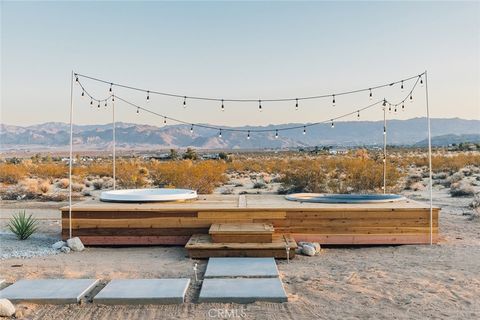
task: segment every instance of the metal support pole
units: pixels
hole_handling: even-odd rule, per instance
[[[386,112],[386,108],[384,105],[383,109],[384,117],[384,124],[383,133],[384,139],[383,137],[384,142],[384,146],[383,151],[384,152],[383,157],[383,192],[385,195],[386,191],[386,174],[387,148],[387,130]]]
[[[430,245],[434,244],[433,243],[433,189],[432,166],[432,156],[431,133],[431,126],[429,106],[428,97],[427,71],[425,71],[425,83],[426,105],[427,120],[428,132],[428,149],[429,171],[429,180],[430,202]]]
[[[73,107],[74,109],[73,102],[73,95],[74,77],[74,73],[72,69],[71,78],[71,86],[70,109],[70,140],[69,163],[69,237],[71,240],[72,236],[72,176],[73,156]]]
[[[113,190],[117,189],[116,188],[116,134],[115,127],[116,129],[115,116],[115,109],[114,96],[112,96],[112,127],[113,134],[112,132],[113,138],[113,150],[112,154],[113,162]]]

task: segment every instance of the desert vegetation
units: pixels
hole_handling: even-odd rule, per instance
[[[162,160],[139,157],[121,157],[117,159],[116,176],[116,184],[118,188],[170,187],[195,189],[202,194],[217,192],[223,194],[252,193],[330,192],[337,193],[357,193],[382,192],[383,180],[383,155],[380,150],[356,149],[335,154],[326,151],[314,152],[246,153],[229,154],[221,153],[213,160],[204,160],[194,149],[189,149],[183,155],[175,150],[170,151],[171,158]],[[68,169],[68,162],[49,157],[33,157],[29,159],[4,159],[0,164],[0,194],[3,200],[35,199],[53,201],[65,200],[69,190]],[[432,158],[434,185],[448,188],[452,197],[463,196],[473,196],[480,183],[480,153],[474,152],[437,150]],[[425,150],[395,149],[390,151],[386,160],[387,192],[399,192],[404,189],[417,191],[426,189],[428,179],[428,158]],[[90,158],[86,159],[76,156],[74,165],[72,189],[75,199],[90,196],[96,192],[113,187],[112,168],[111,158]]]

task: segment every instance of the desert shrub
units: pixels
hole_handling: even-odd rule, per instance
[[[80,192],[84,189],[84,185],[79,183],[73,183],[72,186],[72,191],[75,192]]]
[[[56,184],[58,188],[63,189],[67,189],[69,186],[69,179],[65,178],[61,179],[59,179]]]
[[[455,182],[457,183],[452,183],[450,189],[450,193],[452,197],[456,197],[473,196],[475,193],[474,189],[472,186],[462,182]]]
[[[104,182],[103,179],[97,179],[92,182],[92,187],[93,185],[94,190],[101,190],[103,187]]]
[[[45,180],[46,181],[40,181],[38,184],[38,188],[40,192],[44,194],[49,192],[50,188],[50,184],[49,182]]]
[[[20,164],[8,163],[0,163],[0,182],[2,183],[11,184],[15,184],[26,177],[27,175],[27,170],[24,165]]]
[[[282,184],[278,193],[311,192],[319,193],[327,191],[327,175],[324,170],[319,167],[308,168],[304,167],[300,167],[296,168],[292,168],[284,172],[280,180]]]
[[[9,230],[16,235],[19,240],[24,240],[29,238],[37,229],[37,220],[30,215],[27,218],[25,210],[14,215],[10,220],[8,224]]]
[[[255,182],[253,186],[254,189],[261,189],[266,188],[266,184],[263,182]]]
[[[56,163],[50,162],[52,163],[43,163],[33,164],[28,168],[30,176],[45,179],[49,179],[60,178],[64,177],[68,175],[68,166],[63,163]]]
[[[119,186],[127,188],[139,188],[143,187],[148,184],[147,177],[148,170],[140,166],[140,162],[137,160],[130,160],[128,161],[120,161],[117,165],[117,172],[116,176]]]
[[[186,188],[193,189],[202,194],[212,193],[214,189],[227,181],[225,173],[226,169],[226,165],[223,161],[207,160],[206,161],[194,162],[190,160],[185,160],[181,161],[162,162],[156,161],[151,162],[149,166],[149,173],[154,185],[161,186],[169,186],[179,188]]]
[[[469,205],[469,206],[472,210],[471,217],[470,215],[470,220],[478,220],[480,217],[480,194],[478,193],[477,193],[472,201]]]

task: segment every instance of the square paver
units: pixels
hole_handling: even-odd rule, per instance
[[[187,289],[191,279],[183,278],[178,279],[121,279],[113,280],[106,285],[93,299],[93,303],[108,304],[168,304],[183,303]]]
[[[199,302],[243,303],[251,303],[257,301],[280,302],[287,302],[288,300],[286,293],[279,278],[249,278],[217,279],[205,279],[203,282],[199,297]]]
[[[274,258],[210,258],[203,278],[235,277],[261,277],[265,278],[272,277],[278,277],[278,270]]]
[[[80,299],[93,289],[97,284],[99,280],[93,279],[35,279],[31,280],[20,280],[0,291],[0,298],[6,298],[15,303],[18,302],[27,302],[51,304],[57,304],[78,303]]]

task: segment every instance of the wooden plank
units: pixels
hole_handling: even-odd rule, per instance
[[[399,211],[391,210],[389,211],[384,209],[381,211],[370,211],[372,212],[364,211],[287,211],[286,218],[291,219],[391,219],[408,219],[429,218],[430,214],[428,210],[414,210],[404,211],[406,210]],[[433,213],[433,218],[437,220],[439,212],[436,209]]]
[[[267,223],[233,223],[219,224],[215,223],[217,224],[212,224],[209,230],[209,235],[216,234],[234,234],[232,235],[243,234],[247,235],[250,234],[271,234],[275,231],[272,225]]]
[[[291,234],[297,241],[318,242],[323,245],[369,245],[376,244],[380,245],[389,244],[430,244],[430,234],[416,234],[394,235],[354,235],[346,234],[342,235],[318,234],[314,235],[302,234]],[[438,243],[438,234],[433,234],[433,243]]]
[[[198,211],[198,219],[282,219],[286,218],[286,211],[238,211],[234,212],[224,211]]]
[[[230,220],[220,219],[211,221],[209,220],[204,220],[193,218],[150,218],[146,219],[72,219],[72,228],[76,229],[85,228],[209,228],[212,223],[225,223],[229,222],[240,223],[247,223],[254,222],[250,219],[235,219]],[[62,228],[68,228],[68,219],[62,219]]]
[[[179,235],[190,236],[194,234],[204,233],[204,234],[208,233],[208,228],[88,228],[84,229],[73,229],[74,236],[175,236]],[[62,237],[68,237],[69,229],[62,229]]]
[[[88,219],[139,219],[161,217],[197,217],[197,212],[195,211],[188,212],[166,211],[137,211],[133,212],[127,211],[75,211],[73,214],[73,218]],[[62,211],[62,219],[69,219],[69,211]]]
[[[192,236],[186,246],[187,249],[249,249],[274,249],[281,248],[285,249],[286,242],[283,237],[285,235],[274,235],[272,243],[214,243],[209,235],[202,234],[198,234]],[[296,248],[296,243],[293,237],[287,235],[286,238],[288,243],[291,248]]]
[[[399,227],[386,227],[382,228],[366,227],[344,228],[332,228],[326,227],[318,228],[302,228],[290,227],[288,228],[276,228],[276,232],[280,233],[284,233],[286,232],[295,234],[299,234],[303,233],[308,234],[350,234],[354,235],[359,234],[406,234],[410,233],[421,234],[429,233],[431,228],[425,227],[407,227],[403,228]],[[433,232],[438,232],[438,228],[433,228]]]
[[[188,241],[191,236],[185,236],[81,236],[80,238],[82,242],[86,245],[102,245],[113,246],[136,245],[185,245]],[[66,240],[68,237],[63,239]]]

